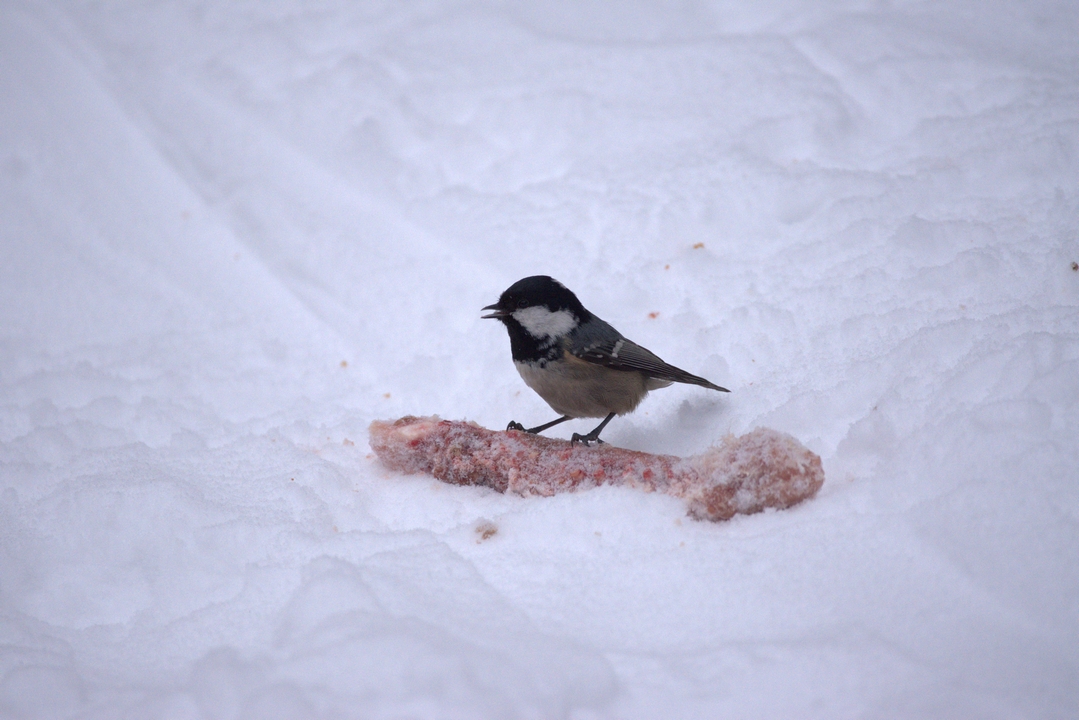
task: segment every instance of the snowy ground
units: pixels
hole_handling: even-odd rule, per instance
[[[302,718],[1065,718],[1079,706],[1079,270],[1079,7],[1073,2],[450,2],[9,2],[0,3],[0,718]],[[526,499],[391,474],[369,457],[365,430],[371,419],[434,413],[496,427],[554,417],[513,371],[505,332],[478,312],[517,278],[539,272],[561,278],[594,311],[666,359],[734,390],[728,397],[681,385],[659,392],[604,433],[614,445],[693,455],[727,433],[765,425],[793,434],[822,456],[828,478],[818,499],[798,508],[712,524],[689,521],[679,501],[610,487],[551,499]],[[581,420],[551,431],[562,438],[592,426]]]

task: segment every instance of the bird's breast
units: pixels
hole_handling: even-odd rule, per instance
[[[515,362],[515,366],[525,383],[545,400],[557,413],[574,417],[604,417],[613,412],[620,415],[633,411],[649,390],[648,378],[639,372],[614,370],[582,360],[566,352],[560,359],[544,362]]]

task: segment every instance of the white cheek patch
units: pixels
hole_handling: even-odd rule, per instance
[[[577,324],[575,316],[567,310],[560,310],[554,313],[542,306],[535,306],[515,311],[512,315],[533,337],[551,339],[561,337],[575,328]]]

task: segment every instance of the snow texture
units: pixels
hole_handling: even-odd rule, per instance
[[[1074,717],[1079,693],[1079,4],[1062,0],[726,1],[277,0],[273,2],[14,0],[0,4],[0,717],[9,718],[1047,718]],[[712,524],[687,520],[681,499],[612,486],[548,497],[523,497],[386,471],[367,448],[366,429],[375,418],[441,414],[495,428],[554,419],[514,371],[504,331],[478,316],[514,280],[546,273],[571,286],[588,308],[667,360],[733,390],[728,396],[680,385],[658,391],[603,433],[612,446],[685,457],[761,425],[792,435],[821,457],[828,480],[812,503]],[[548,431],[562,439],[595,423],[575,420]]]
[[[825,481],[820,459],[790,436],[767,428],[758,428],[738,438],[730,436],[700,455],[684,459],[617,448],[605,443],[592,447],[517,431],[494,432],[467,422],[407,416],[394,421],[374,421],[369,428],[369,443],[385,467],[402,472],[423,472],[450,484],[483,486],[524,495],[550,496],[562,492],[591,489],[607,484],[669,494],[687,500],[690,516],[700,520],[725,521],[739,513],[752,514],[769,508],[786,509],[814,496]]]

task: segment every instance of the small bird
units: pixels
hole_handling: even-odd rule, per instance
[[[514,363],[522,378],[560,417],[550,422],[527,430],[514,420],[507,429],[538,433],[572,418],[605,418],[587,435],[573,434],[572,443],[602,443],[598,436],[613,417],[633,411],[649,391],[678,382],[697,385],[722,392],[730,391],[669,364],[648,350],[622,336],[616,329],[584,308],[574,293],[552,277],[540,275],[523,278],[508,288],[495,303],[482,309],[491,313],[480,317],[500,320],[508,330]]]

